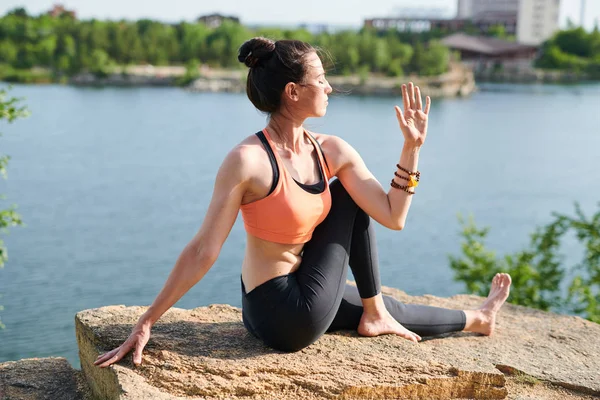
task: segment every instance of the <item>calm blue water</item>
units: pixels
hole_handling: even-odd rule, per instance
[[[9,181],[0,181],[0,192],[9,196],[1,205],[16,203],[26,224],[4,237],[11,257],[4,270],[0,271],[1,317],[7,328],[0,332],[0,362],[28,357],[65,356],[78,367],[73,318],[78,310],[109,305],[148,305],[159,291],[181,250],[200,226],[210,199],[215,172],[228,150],[246,136],[262,128],[266,121],[241,94],[193,94],[177,89],[86,89],[56,86],[16,86],[11,94],[25,97],[33,116],[10,125],[0,125],[0,154],[10,154]],[[463,285],[453,282],[447,254],[460,252],[457,213],[474,214],[479,224],[491,226],[489,245],[500,253],[519,250],[535,227],[548,221],[552,211],[572,212],[576,200],[591,214],[600,198],[598,171],[600,160],[600,86],[534,86],[486,85],[485,90],[466,99],[435,101],[431,113],[430,133],[420,158],[421,181],[405,229],[399,233],[377,226],[383,284],[415,294],[433,293],[442,297],[464,292]],[[342,136],[360,152],[375,176],[387,187],[403,144],[392,107],[401,99],[361,97],[332,98],[326,118],[308,121],[311,130]],[[218,302],[240,306],[239,276],[245,238],[240,216],[210,273],[176,305],[185,309]]]

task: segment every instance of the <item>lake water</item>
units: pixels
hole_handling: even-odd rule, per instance
[[[149,305],[161,288],[182,248],[199,228],[210,199],[215,172],[227,151],[243,138],[261,129],[267,121],[242,94],[198,94],[176,89],[98,89],[57,86],[15,86],[11,95],[24,97],[32,115],[28,119],[0,125],[0,154],[10,154],[9,180],[0,182],[0,192],[9,196],[1,205],[16,203],[26,226],[12,229],[4,238],[11,258],[0,274],[0,303],[6,307],[0,316],[7,328],[0,331],[0,362],[31,357],[63,356],[79,367],[73,317],[77,311],[108,305]],[[416,295],[431,293],[442,297],[464,292],[464,286],[453,281],[447,254],[460,254],[458,213],[474,215],[478,224],[492,227],[488,244],[500,254],[521,249],[534,228],[550,220],[552,211],[572,213],[575,200],[590,214],[600,199],[600,85],[534,86],[490,85],[467,99],[434,100],[428,137],[420,159],[421,181],[404,230],[399,233],[377,226],[382,282]],[[342,136],[360,152],[367,165],[387,190],[403,143],[393,108],[402,99],[338,96],[331,99],[327,117],[308,121],[309,130]],[[176,305],[185,309],[219,302],[240,306],[239,277],[245,239],[242,222],[239,216],[218,260],[207,276]]]

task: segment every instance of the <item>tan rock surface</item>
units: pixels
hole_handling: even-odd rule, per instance
[[[418,345],[394,336],[364,338],[348,331],[325,335],[314,344],[297,353],[283,353],[271,350],[247,333],[241,322],[241,310],[225,305],[214,305],[190,310],[170,309],[153,329],[142,366],[133,369],[130,356],[118,365],[107,369],[100,369],[91,365],[98,354],[119,345],[129,334],[134,323],[145,309],[140,307],[113,306],[83,311],[76,315],[76,328],[82,368],[95,394],[107,399],[166,399],[189,398],[272,399],[374,399],[407,398],[446,399],[451,398],[511,399],[548,398],[589,398],[600,395],[600,326],[577,317],[563,316],[506,304],[501,312],[495,335],[491,337],[460,333],[425,340]],[[474,308],[483,301],[479,297],[462,295],[447,299],[430,296],[412,297],[393,289],[385,290],[402,301],[454,308]]]
[[[0,400],[83,400],[88,399],[87,387],[80,371],[73,369],[65,358],[45,358],[43,359],[27,359],[16,361],[0,363]]]

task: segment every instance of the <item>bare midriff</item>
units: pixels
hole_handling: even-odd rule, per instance
[[[242,278],[247,293],[263,283],[268,281],[276,277],[286,275],[297,270],[302,260],[302,251],[305,244],[283,244],[271,242],[261,239],[247,233],[247,243],[242,268]]]

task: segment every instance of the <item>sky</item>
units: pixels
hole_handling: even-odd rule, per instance
[[[76,10],[78,18],[85,19],[93,18],[114,20],[121,19],[136,20],[142,18],[148,18],[166,22],[191,21],[202,15],[216,13],[238,16],[243,24],[293,26],[303,23],[314,24],[326,24],[336,26],[361,27],[365,18],[380,17],[398,15],[401,9],[414,9],[416,3],[421,8],[432,8],[444,10],[446,17],[453,17],[456,13],[456,0],[305,0],[294,3],[277,0],[172,0],[168,1],[148,0],[63,0],[62,4],[68,9]],[[0,16],[17,7],[23,7],[31,14],[37,15],[50,9],[58,1],[48,0],[1,0],[0,5]],[[561,0],[560,24],[564,27],[568,17],[579,25],[581,0]],[[592,29],[595,20],[600,20],[600,0],[586,0],[586,13],[584,25],[587,29]]]

